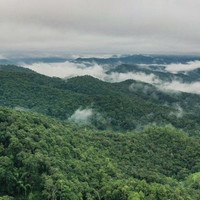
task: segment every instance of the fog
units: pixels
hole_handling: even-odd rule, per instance
[[[34,63],[30,65],[24,64],[23,66],[27,68],[31,69],[41,74],[43,74],[51,77],[68,78],[74,77],[77,76],[90,75],[96,78],[100,79],[104,81],[115,82],[119,82],[124,81],[130,79],[139,80],[148,83],[153,83],[157,81],[157,80],[154,74],[145,75],[147,74],[141,72],[135,73],[131,72],[125,73],[119,73],[113,72],[109,74],[106,73],[107,69],[106,67],[93,63],[95,64],[88,66],[85,64],[79,64],[66,61],[68,62],[60,63]]]
[[[91,118],[93,114],[93,110],[89,108],[83,109],[80,108],[76,110],[68,120],[71,121],[78,123],[87,124],[89,123]]]
[[[89,67],[84,64],[80,64],[74,63],[67,61],[68,62],[60,63],[34,63],[30,65],[22,65],[25,67],[33,70],[41,74],[43,74],[52,77],[66,78],[70,78],[76,76],[90,75],[97,78],[102,79],[104,79],[105,75],[105,71],[103,67],[99,65],[95,64]]]
[[[186,71],[185,72],[194,70],[200,68],[200,61],[198,60],[194,60],[196,61],[191,61],[185,64],[178,63],[174,63],[169,65],[167,65],[165,69],[170,72],[175,73],[182,72]]]
[[[158,88],[164,91],[166,90],[167,91],[177,91],[191,93],[200,94],[200,84],[199,80],[198,82],[189,83],[185,83],[178,81],[175,80],[171,82],[163,82],[160,84],[159,84]]]

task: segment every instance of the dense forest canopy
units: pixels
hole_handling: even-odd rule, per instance
[[[111,129],[120,131],[124,131],[136,129],[140,129],[145,126],[155,122],[158,125],[172,124],[173,126],[187,130],[196,130],[199,123],[200,99],[199,95],[180,92],[176,93],[164,92],[156,88],[151,84],[130,80],[118,83],[114,83],[104,82],[90,76],[85,76],[77,77],[65,80],[57,78],[52,78],[32,72],[27,69],[14,66],[13,72],[10,65],[5,71],[5,65],[0,72],[0,82],[1,86],[0,91],[1,96],[0,101],[0,105],[15,108],[20,108],[27,111],[36,112],[63,120],[67,120],[79,109],[83,110],[87,109],[91,109],[92,113],[90,117],[89,122],[98,128],[103,129]]]
[[[189,138],[186,133],[177,130],[171,127],[158,128],[154,126],[141,132],[133,132],[125,134],[109,131],[98,131],[91,127],[85,127],[57,121],[44,116],[6,109],[0,107],[1,139],[0,185],[1,183],[0,194],[22,199],[111,199],[199,199],[199,182],[198,173],[200,169],[200,143],[199,139]]]
[[[58,200],[62,199],[77,200],[163,200],[200,200],[200,139],[199,135],[200,119],[200,95],[191,93],[164,91],[151,84],[140,81],[130,80],[114,83],[106,82],[90,76],[81,76],[65,79],[47,77],[29,69],[12,65],[0,65],[0,72],[0,187],[0,199],[5,200],[15,199],[20,200],[27,199],[34,200],[45,199]],[[108,73],[118,72],[123,73],[139,70],[138,66],[125,63],[112,68]],[[157,76],[163,77],[163,80],[172,79],[176,76],[161,72]],[[179,76],[189,83],[188,75]],[[80,63],[80,58],[75,61]],[[147,69],[145,73],[149,73]]]

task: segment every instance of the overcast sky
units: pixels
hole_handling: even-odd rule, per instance
[[[55,54],[93,54],[97,53],[108,54],[145,53],[196,54],[200,54],[200,0],[0,0],[0,56],[7,54],[20,54],[33,52],[39,55]]]

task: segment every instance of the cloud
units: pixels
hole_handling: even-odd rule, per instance
[[[172,92],[177,91],[191,93],[200,94],[200,82],[198,81],[199,82],[187,83],[183,83],[179,81],[173,80],[175,81],[169,82],[161,82],[158,84],[155,85],[161,90],[166,91],[170,91]]]
[[[178,118],[182,118],[184,114],[184,112],[182,108],[179,106],[181,105],[175,104],[174,107],[176,110],[177,111],[172,111],[171,110],[170,115],[174,115]]]
[[[114,72],[110,74],[106,74],[107,68],[106,70],[107,66],[104,66],[93,63],[93,65],[87,66],[86,64],[82,63],[80,64],[67,61],[66,62],[60,63],[34,63],[30,65],[24,64],[23,63],[23,67],[25,67],[35,71],[41,74],[43,74],[51,77],[68,78],[74,77],[77,76],[90,75],[101,80],[109,82],[121,82],[130,79],[136,80],[148,83],[155,83],[157,82],[157,78],[153,73],[148,75],[144,73],[139,72],[135,73],[131,72],[125,73],[118,73]]]
[[[15,110],[26,112],[32,112],[30,109],[19,106],[14,107]]]
[[[189,93],[200,94],[200,82],[198,81],[190,83],[185,83],[178,80],[172,80],[171,82],[165,81],[164,81],[160,79],[152,73],[152,74],[147,75],[143,73],[127,73],[123,74],[117,73],[119,74],[115,74],[113,81],[114,82],[118,82],[123,81],[128,79],[132,79],[143,82],[151,84],[158,88],[158,89],[163,91],[166,92],[184,92]],[[134,91],[142,88],[140,84],[133,84],[128,88]],[[149,89],[148,86],[143,86],[143,92],[146,93],[147,93]],[[152,93],[152,95],[157,99],[156,94]]]
[[[200,61],[198,60],[194,60],[196,61],[191,61],[185,64],[177,63],[179,64],[174,63],[166,66],[165,70],[166,70],[173,73],[177,73],[183,71],[190,71],[200,68]]]
[[[149,90],[149,86],[148,85],[144,85],[144,84],[139,82],[137,83],[138,82],[134,83],[129,86],[129,90],[132,92],[137,92],[141,91],[146,94],[147,94]]]
[[[158,100],[159,98],[159,96],[155,93],[157,92],[154,87],[153,87],[150,85],[139,82],[135,82],[137,83],[132,83],[129,87],[129,91],[136,93],[144,93],[146,95],[150,96],[154,99]]]
[[[102,1],[94,0],[27,0],[0,0],[0,23],[1,27],[0,38],[0,50],[11,54],[18,52],[24,53],[29,52],[53,53],[60,52],[67,54],[86,53],[159,53],[200,53],[199,43],[200,37],[200,30],[199,21],[200,15],[199,10],[200,4],[199,0],[194,0],[190,1],[186,0],[149,0],[148,2],[145,0],[100,0]]]
[[[84,64],[80,64],[74,63],[67,61],[68,62],[58,63],[34,63],[30,65],[24,64],[23,66],[27,68],[31,69],[41,74],[43,74],[52,77],[68,78],[76,76],[90,75],[97,78],[102,79],[106,76],[105,71],[103,67],[97,64],[91,65],[93,66],[88,66]]]
[[[93,114],[93,110],[89,108],[84,109],[78,108],[80,109],[77,109],[74,113],[68,120],[78,123],[87,124],[89,123],[91,118]]]

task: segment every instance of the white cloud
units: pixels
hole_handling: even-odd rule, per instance
[[[187,83],[183,83],[179,81],[173,80],[175,81],[169,82],[160,82],[160,84],[159,85],[155,85],[161,90],[176,91],[191,93],[200,94],[200,82]]]
[[[89,108],[84,109],[80,109],[79,107],[79,109],[74,112],[74,113],[68,120],[78,123],[88,124],[89,123],[91,118],[93,114],[93,110]]]
[[[102,66],[95,64],[91,66],[87,66],[84,64],[78,64],[70,62],[66,61],[68,62],[60,63],[36,63],[29,65],[24,64],[23,66],[33,70],[41,74],[43,74],[52,77],[56,77],[65,78],[77,76],[90,75],[97,78],[102,79],[106,76],[105,72]]]
[[[194,60],[196,61],[191,61],[185,64],[177,63],[179,64],[174,63],[169,65],[167,65],[165,69],[170,72],[175,73],[177,73],[181,71],[190,71],[200,68],[200,61],[198,60]]]
[[[91,66],[86,66],[86,65],[82,63],[80,64],[67,61],[68,62],[60,63],[35,63],[30,65],[24,64],[23,66],[27,68],[31,69],[41,74],[43,74],[52,77],[69,78],[77,76],[90,75],[101,80],[111,82],[119,82],[124,81],[130,79],[136,80],[148,83],[156,83],[157,79],[155,75],[151,74],[147,75],[148,74],[138,72],[138,73],[129,72],[127,73],[118,73],[114,72],[110,74],[106,74],[106,67],[96,64],[95,63]]]

